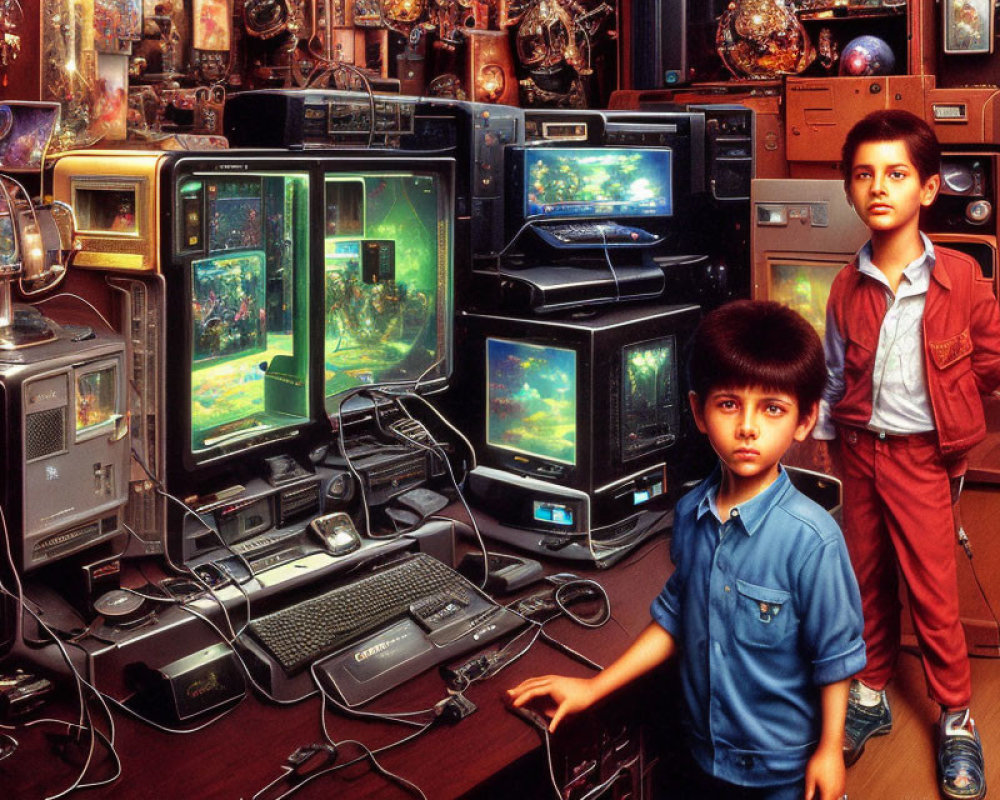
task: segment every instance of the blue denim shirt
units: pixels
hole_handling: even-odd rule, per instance
[[[754,498],[734,508],[726,521],[718,519],[715,502],[721,473],[720,469],[680,500],[676,507],[670,554],[676,568],[652,606],[652,617],[677,640],[688,737],[694,758],[705,771],[731,783],[749,786],[773,786],[800,780],[817,743],[822,726],[819,687],[853,676],[865,664],[860,595],[840,530],[828,513],[793,487],[783,467],[777,480]]]

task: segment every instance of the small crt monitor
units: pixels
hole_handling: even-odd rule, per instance
[[[669,148],[525,147],[513,150],[515,176],[514,187],[520,187],[521,215],[523,221],[592,218],[632,219],[670,217],[673,213],[673,151]]]
[[[671,335],[626,345],[622,348],[620,392],[621,402],[621,430],[620,452],[626,461],[650,451],[661,449],[673,443],[679,435],[681,417],[680,408],[683,398],[678,385],[678,357],[676,336]]]
[[[93,150],[59,154],[53,172],[52,198],[69,204],[75,213],[77,250],[72,267],[133,272],[154,272],[159,270],[160,221],[165,215],[160,206],[157,174],[165,156],[163,152]]]
[[[122,411],[119,407],[120,400],[119,367],[118,361],[109,361],[102,364],[79,367],[74,372],[75,394],[75,434],[78,441],[101,435],[108,435],[108,431],[122,415]]]
[[[486,422],[486,440],[488,445],[512,453],[572,466],[577,465],[577,353],[575,349],[547,346],[499,338],[486,338],[487,407]]]

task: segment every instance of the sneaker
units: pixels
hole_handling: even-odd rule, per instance
[[[863,753],[868,740],[874,736],[884,735],[890,732],[892,725],[892,716],[884,689],[880,693],[880,702],[874,706],[865,706],[859,702],[856,682],[853,682],[849,696],[844,736],[843,751],[846,766],[850,766],[858,760]]]
[[[942,715],[938,731],[939,741],[937,760],[941,795],[952,800],[979,800],[986,796],[986,785],[983,752],[979,735],[968,709],[961,712]]]

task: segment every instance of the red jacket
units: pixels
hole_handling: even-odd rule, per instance
[[[978,264],[968,255],[942,247],[935,247],[935,264],[930,279],[923,317],[923,355],[931,407],[942,456],[958,458],[986,436],[986,424],[980,395],[1000,388],[1000,309],[989,279],[983,278]],[[858,427],[868,426],[872,411],[872,371],[882,323],[887,310],[886,287],[858,271],[856,262],[839,271],[831,287],[828,308],[845,343],[844,366],[844,395],[831,411],[834,421]]]

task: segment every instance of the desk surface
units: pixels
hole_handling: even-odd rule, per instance
[[[290,706],[279,706],[249,695],[238,707],[204,730],[184,735],[163,733],[114,710],[116,748],[123,773],[113,784],[78,795],[84,797],[171,800],[250,800],[261,788],[280,775],[286,758],[299,747],[323,741],[320,700],[316,696]],[[472,792],[484,781],[540,747],[539,733],[504,708],[501,692],[525,678],[547,672],[587,675],[588,669],[539,640],[527,654],[499,674],[470,688],[465,694],[479,709],[454,726],[437,725],[418,738],[378,756],[382,766],[418,786],[430,800],[453,798]],[[561,617],[545,628],[551,635],[602,665],[619,655],[649,621],[649,604],[662,586],[669,569],[667,539],[660,534],[610,570],[586,570],[553,562],[546,565],[547,573],[568,570],[597,579],[607,589],[612,601],[612,619],[599,630],[585,629]],[[12,733],[21,746],[0,764],[0,786],[4,797],[31,800],[59,793],[75,781],[89,742],[85,736],[82,751],[71,747],[65,760],[54,756],[46,734],[64,733],[65,725],[42,724],[29,728],[20,726]],[[359,764],[320,778],[293,795],[303,800],[320,797],[387,798],[412,796],[372,770],[367,764]],[[325,721],[330,737],[339,742],[354,738],[374,750],[410,735],[416,729],[380,721],[352,719],[327,706]],[[369,704],[364,710],[401,712],[426,709],[447,695],[445,684],[435,670],[429,672]],[[48,705],[43,712],[74,722],[78,713],[72,691],[67,688],[65,701]],[[97,780],[113,775],[113,763],[101,749],[87,780]],[[344,744],[340,761],[345,762],[362,753],[356,745]],[[109,727],[97,702],[89,710],[106,734]],[[539,786],[548,782],[547,774],[538,773]]]

